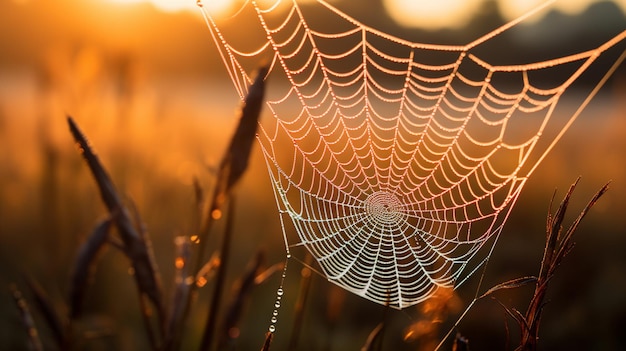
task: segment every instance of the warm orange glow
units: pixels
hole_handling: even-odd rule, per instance
[[[220,219],[222,216],[222,211],[218,209],[216,209],[211,212],[211,214],[213,219],[216,220]]]
[[[197,278],[196,283],[197,287],[201,287],[205,286],[208,281],[206,281],[208,280],[204,277],[201,276]]]
[[[482,0],[437,0],[433,1],[421,0],[383,0],[385,8],[391,17],[399,24],[406,27],[431,29],[454,28],[463,28],[478,13],[486,1]],[[512,20],[545,3],[550,0],[498,0],[498,5],[505,20]],[[606,0],[568,0],[566,1],[556,1],[548,7],[570,15],[575,15],[581,13],[591,5]],[[613,0],[613,2],[626,12],[626,0]],[[538,21],[549,11],[544,11],[538,16],[532,16],[528,21]]]
[[[175,12],[187,10],[197,11],[198,7],[196,0],[108,0],[117,3],[129,4],[144,3],[150,3],[157,8],[165,12]],[[234,0],[202,0],[202,6],[213,14],[219,14],[224,13],[230,10],[233,4]]]
[[[498,4],[502,15],[506,20],[512,20],[522,15],[528,11],[546,2],[546,0],[498,0]],[[576,15],[586,10],[592,4],[605,1],[606,0],[570,0],[566,1],[556,1],[550,8],[556,9],[570,15]],[[626,0],[613,0],[613,2],[626,12]],[[541,19],[541,16],[536,16],[529,18],[529,21],[537,20]]]
[[[403,26],[408,27],[433,29],[450,28],[461,28],[467,24],[483,4],[483,0],[443,0],[427,1],[423,0],[419,1],[411,0],[383,0],[383,3],[390,16],[398,23]]]
[[[181,257],[177,257],[175,260],[175,266],[177,269],[181,269],[183,268],[185,264],[185,260]]]

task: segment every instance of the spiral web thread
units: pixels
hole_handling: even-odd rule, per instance
[[[376,303],[401,309],[428,299],[438,287],[457,287],[489,259],[494,244],[528,176],[593,96],[619,63],[615,64],[579,107],[564,120],[554,117],[561,98],[570,85],[606,51],[625,42],[626,30],[593,50],[546,61],[519,65],[494,66],[476,56],[472,51],[540,9],[535,10],[465,46],[419,44],[392,37],[356,21],[323,1],[317,1],[318,11],[324,11],[323,21],[307,14],[295,1],[264,8],[249,0],[229,21],[249,39],[238,43],[235,35],[227,37],[228,26],[222,26],[204,10],[205,18],[235,86],[243,100],[254,69],[262,61],[271,62],[269,79],[279,92],[267,103],[274,117],[262,122],[258,138],[269,172],[279,210],[288,257],[311,254],[329,281]],[[548,74],[555,76],[549,87],[540,77]]]

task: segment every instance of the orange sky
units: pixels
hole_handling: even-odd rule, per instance
[[[420,28],[435,29],[450,27],[457,28],[466,25],[486,0],[439,0],[435,1],[403,0],[382,0],[385,8],[391,17],[404,26]],[[150,3],[160,10],[168,12],[187,11],[196,11],[196,2],[192,0],[183,1],[179,0],[101,0],[124,4]],[[542,0],[496,0],[504,17],[509,20],[516,18],[528,10],[550,1]],[[603,0],[560,0],[549,6],[569,14],[576,14],[583,11],[592,4]],[[201,0],[204,7],[209,8],[212,13],[216,14],[232,12],[236,5],[237,0]],[[626,12],[626,0],[611,0],[616,4],[620,6],[622,10]],[[269,6],[276,0],[256,0],[262,6]],[[330,2],[339,2],[342,0],[326,0]],[[18,1],[28,1],[26,0],[14,0]]]
[[[17,67],[39,66],[51,52],[74,50],[79,47],[92,47],[109,58],[126,57],[142,62],[146,68],[173,74],[197,75],[208,70],[218,72],[221,67],[210,63],[215,52],[207,29],[201,19],[194,0],[10,0],[0,2],[0,66],[0,71]],[[345,0],[330,0],[334,5],[372,26],[395,35],[403,35],[419,41],[426,36],[412,34],[411,30],[393,23],[379,13],[388,7],[411,3],[407,0],[362,0],[369,6],[353,7]],[[423,3],[445,5],[449,12],[436,7],[429,12],[416,7],[398,13],[416,15],[430,13],[432,18],[437,11],[444,17],[438,20],[438,25],[448,24],[463,25],[485,0],[436,0]],[[478,33],[474,34],[470,27],[446,35],[454,36],[463,43],[495,28],[480,28]],[[500,10],[510,16],[519,15],[521,7],[505,9],[504,4],[513,4],[515,0],[498,0]],[[561,0],[549,8],[556,8],[577,2],[570,0]],[[204,0],[205,6],[211,3],[222,6],[227,0]],[[189,11],[171,12],[179,7],[172,4],[185,4]],[[433,43],[446,37],[440,35],[432,38]],[[427,24],[426,20],[416,20],[411,23]],[[454,3],[462,4],[461,10],[455,10]],[[466,16],[465,20],[452,17],[455,13],[459,16]],[[270,0],[257,1],[266,5]],[[580,21],[572,19],[570,23],[575,24]],[[603,22],[603,28],[611,24]],[[626,0],[618,0],[622,5]],[[159,7],[154,6],[158,1]]]

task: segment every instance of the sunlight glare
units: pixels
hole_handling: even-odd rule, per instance
[[[108,0],[115,3],[126,4],[151,3],[156,8],[164,12],[192,11],[197,11],[197,0]],[[203,7],[212,13],[219,14],[229,11],[233,4],[233,0],[203,0]]]
[[[454,28],[460,28],[466,25],[472,18],[485,1],[481,0],[383,0],[383,5],[390,16],[399,24],[406,27],[431,29]]]

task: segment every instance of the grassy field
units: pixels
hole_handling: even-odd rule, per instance
[[[193,181],[196,177],[205,190],[212,188],[219,160],[235,128],[237,103],[226,82],[172,81],[151,82],[130,70],[120,75],[112,74],[94,53],[86,52],[76,56],[78,71],[5,75],[0,87],[0,151],[1,167],[0,218],[2,286],[0,340],[11,349],[25,348],[26,333],[20,326],[19,312],[6,287],[12,282],[27,292],[24,277],[31,277],[39,282],[61,315],[67,311],[64,302],[77,248],[106,212],[99,198],[97,188],[68,131],[64,114],[71,113],[81,125],[121,193],[133,201],[151,236],[166,295],[172,293],[175,260],[174,237],[197,231]],[[572,201],[572,217],[599,187],[611,179],[611,188],[585,220],[575,238],[576,246],[553,281],[540,332],[542,349],[616,349],[625,345],[618,326],[626,319],[626,260],[623,255],[626,226],[626,169],[624,165],[626,106],[621,98],[626,89],[623,74],[612,80],[530,179],[511,217],[487,269],[485,287],[519,276],[537,274],[542,253],[546,212],[555,188],[558,200],[578,175],[583,177]],[[401,341],[409,326],[428,316],[416,308],[403,312],[390,312],[328,284],[322,277],[314,274],[300,339],[302,349],[325,350],[359,349],[378,322],[387,321],[384,343],[412,350],[428,344],[424,338],[436,338],[464,307],[473,292],[470,287],[459,292],[457,305],[446,305],[450,310],[443,325],[418,341]],[[117,249],[103,251],[92,283],[88,289],[84,314],[79,323],[86,349],[134,349],[147,347],[133,279],[128,275],[129,262]],[[230,287],[240,279],[259,250],[265,252],[265,267],[284,262],[284,247],[268,179],[259,150],[254,149],[250,168],[235,191],[239,200],[234,214],[233,247],[225,286]],[[280,274],[275,274],[253,290],[241,321],[235,349],[260,349],[270,318]],[[459,330],[477,348],[506,344],[505,317],[495,303],[480,303],[464,319]],[[284,349],[291,333],[294,304],[299,292],[301,264],[294,262],[288,272],[285,301],[277,327],[274,349]],[[192,313],[184,345],[190,347],[199,341],[205,312]],[[522,307],[531,292],[525,287],[499,297],[506,303]],[[35,316],[44,344],[50,344],[52,336],[41,317]],[[197,302],[198,311],[206,311],[210,294],[203,289]],[[231,288],[226,288],[224,307],[228,304]],[[517,333],[509,319],[512,341]],[[212,242],[212,250],[218,248],[219,236]],[[224,228],[220,221],[214,231]]]
[[[85,49],[70,57],[53,57],[48,65],[38,70],[0,73],[0,274],[1,344],[8,349],[26,349],[26,334],[8,287],[13,282],[29,297],[25,276],[37,280],[62,315],[68,306],[63,306],[77,249],[106,211],[99,197],[98,190],[67,129],[66,114],[72,114],[87,136],[122,194],[133,202],[151,236],[156,261],[161,271],[166,299],[170,298],[175,272],[175,236],[194,234],[197,228],[193,181],[196,177],[206,192],[213,188],[219,161],[236,126],[236,108],[239,104],[229,82],[220,77],[212,79],[154,81],[131,62],[108,63],[96,52]],[[552,283],[541,329],[541,350],[589,349],[610,350],[626,347],[619,325],[626,323],[626,216],[626,101],[626,75],[623,68],[592,103],[527,183],[486,271],[484,287],[521,276],[537,274],[545,239],[545,217],[555,188],[558,201],[578,175],[583,177],[572,201],[568,224],[596,190],[611,179],[610,190],[591,211],[575,236],[576,245]],[[317,275],[313,275],[300,340],[301,350],[336,350],[359,349],[377,324],[386,319],[385,349],[425,349],[468,304],[472,284],[458,292],[458,303],[448,302],[449,314],[430,316],[423,305],[404,312],[390,311],[340,290]],[[84,337],[78,348],[131,350],[148,348],[128,261],[119,251],[111,247],[102,253],[92,283],[88,288],[84,312],[78,330]],[[264,268],[285,261],[282,236],[269,181],[260,152],[255,147],[247,173],[235,191],[238,201],[234,213],[233,248],[224,290],[223,311],[234,295],[230,287],[242,278],[258,251],[265,252]],[[243,312],[234,349],[260,349],[269,324],[280,274],[274,274],[253,290]],[[506,339],[504,311],[492,301],[478,303],[464,319],[458,331],[468,338],[473,349],[505,349]],[[301,263],[291,262],[285,286],[286,293],[272,349],[286,350],[294,321],[294,307],[300,287]],[[211,290],[202,288],[186,332],[183,348],[193,350],[200,339]],[[446,318],[441,326],[419,340],[402,341],[410,325],[431,318]],[[525,306],[533,291],[523,287],[498,296],[510,306]],[[45,346],[54,343],[40,315],[35,317]],[[211,250],[219,248],[220,234],[212,235]],[[517,334],[513,321],[508,319],[513,344]],[[212,232],[221,233],[225,224],[218,220]]]

